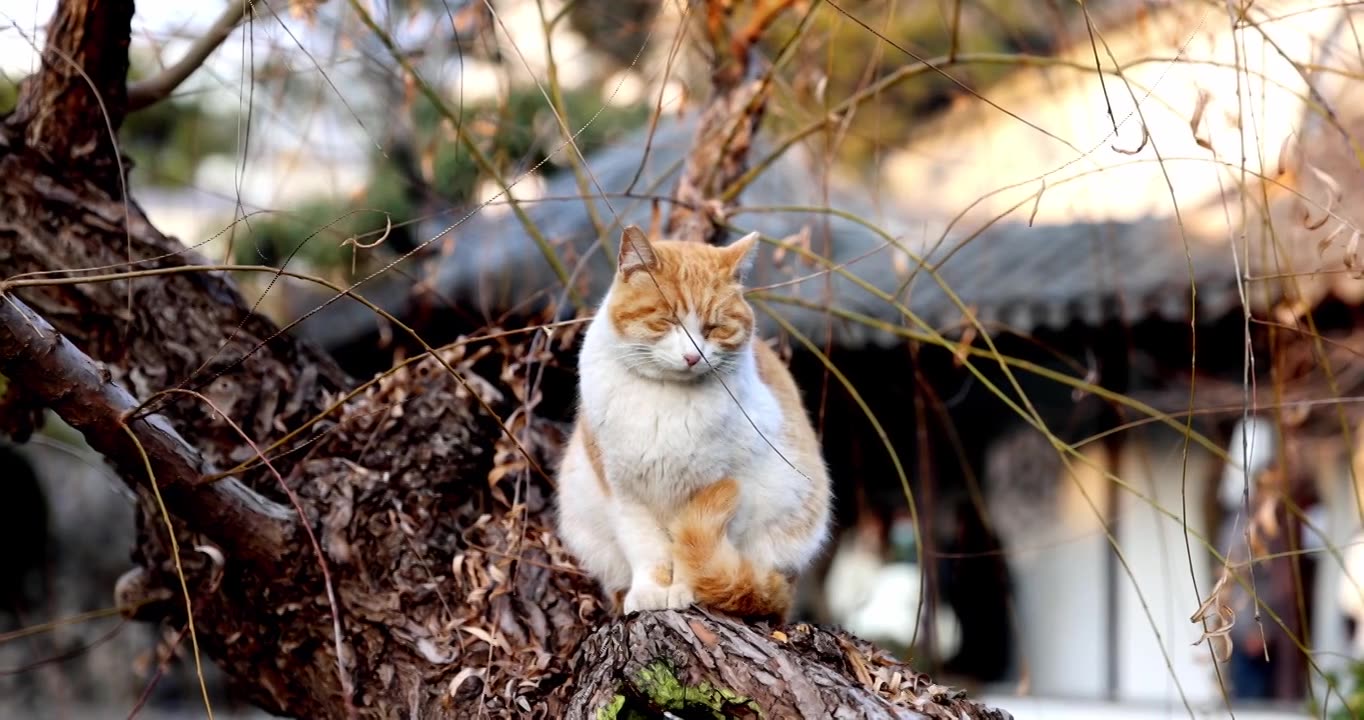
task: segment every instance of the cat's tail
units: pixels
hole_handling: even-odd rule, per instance
[[[690,585],[699,605],[740,617],[784,619],[792,603],[792,583],[774,568],[759,568],[741,555],[727,535],[726,526],[738,508],[739,490],[736,480],[727,478],[695,492],[670,526],[674,546],[675,574]]]

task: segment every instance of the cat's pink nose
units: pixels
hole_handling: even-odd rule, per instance
[[[694,353],[684,353],[683,358],[688,367],[694,367],[701,359],[700,354]]]

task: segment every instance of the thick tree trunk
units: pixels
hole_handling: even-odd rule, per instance
[[[579,652],[592,662],[580,665],[567,717],[596,719],[600,708],[609,708],[614,717],[659,716],[666,710],[680,717],[763,717],[804,719],[889,717],[955,720],[961,718],[1004,719],[1008,714],[983,708],[965,698],[965,693],[937,685],[864,642],[838,632],[803,624],[782,628],[745,625],[718,618],[702,611],[643,613],[609,625],[588,638]]]
[[[762,631],[700,612],[660,613],[610,620],[590,580],[578,572],[551,532],[551,479],[533,469],[549,467],[560,433],[517,394],[536,358],[509,344],[480,360],[465,345],[422,359],[345,398],[356,384],[323,355],[256,314],[224,273],[194,268],[201,259],[152,227],[134,202],[126,200],[109,131],[121,121],[131,1],[67,0],[59,4],[42,71],[26,82],[19,107],[0,132],[0,370],[24,388],[23,399],[52,408],[83,432],[141,498],[136,566],[119,585],[119,599],[141,618],[188,619],[174,552],[160,508],[164,499],[178,544],[197,640],[247,698],[272,712],[300,718],[483,716],[596,717],[672,709],[687,717],[700,701],[722,715],[787,717],[995,717],[847,637],[807,627]],[[61,281],[129,268],[156,275]],[[316,416],[325,418],[277,447],[271,445]],[[472,368],[483,368],[502,366],[497,382],[480,378]],[[504,434],[499,418],[508,418],[516,440]],[[52,271],[40,282],[20,274]]]

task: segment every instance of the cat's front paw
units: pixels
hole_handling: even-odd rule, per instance
[[[629,614],[637,611],[671,609],[684,609],[694,604],[695,596],[691,587],[683,583],[675,583],[667,587],[651,582],[635,583],[625,595],[622,605],[624,613]]]
[[[634,583],[626,594],[623,603],[623,612],[629,614],[637,611],[669,609],[670,588],[651,582]]]
[[[674,583],[668,588],[667,607],[670,609],[684,609],[692,605],[695,601],[695,597],[693,589],[689,585],[682,583]]]

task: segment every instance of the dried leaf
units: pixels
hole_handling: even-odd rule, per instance
[[[1332,216],[1334,206],[1340,195],[1339,185],[1334,179],[1313,165],[1304,163],[1304,165],[1312,175],[1325,184],[1330,193],[1327,199],[1323,218],[1315,223],[1311,221],[1311,208],[1305,210],[1303,219],[1304,225],[1308,230],[1316,230],[1323,226]]]
[[[1284,137],[1277,159],[1276,176],[1281,176],[1288,173],[1297,158],[1298,143],[1295,142],[1296,138],[1296,132],[1291,132]]]
[[[1229,633],[1235,623],[1235,611],[1223,601],[1223,593],[1231,575],[1229,569],[1224,569],[1222,575],[1210,593],[1208,597],[1190,617],[1191,623],[1202,623],[1204,627],[1202,634],[1192,645],[1197,646],[1206,640],[1213,649],[1214,657],[1220,662],[1224,662],[1230,658],[1233,646]],[[1211,627],[1207,626],[1209,622],[1216,623]]]
[[[460,687],[470,678],[478,678],[482,680],[485,674],[482,668],[465,667],[451,680],[448,686],[448,693],[451,697],[455,697]]]
[[[1344,263],[1350,274],[1353,279],[1364,279],[1364,264],[1361,264],[1358,254],[1361,232],[1357,229],[1351,235],[1344,252]]]
[[[968,325],[965,329],[954,354],[953,361],[954,367],[959,368],[964,366],[968,354],[977,334],[975,325]],[[975,315],[975,308],[971,307],[967,309],[971,317]]]
[[[1190,129],[1197,145],[1206,149],[1212,150],[1211,142],[1199,134],[1199,127],[1210,99],[1210,93],[1205,89],[1199,88],[1194,111],[1190,120]]]
[[[840,642],[843,646],[844,651],[849,664],[852,668],[854,675],[860,683],[869,688],[874,687],[874,682],[865,660],[860,652],[850,644],[840,638]]]
[[[510,652],[510,649],[502,639],[497,637],[485,630],[474,627],[462,627],[461,630],[482,641],[493,648],[499,649],[505,652]]]
[[[1332,244],[1337,236],[1338,236],[1345,230],[1346,226],[1342,223],[1336,227],[1333,231],[1318,242],[1317,249],[1319,254],[1323,254]]]

